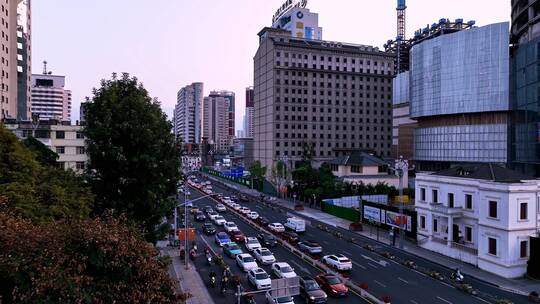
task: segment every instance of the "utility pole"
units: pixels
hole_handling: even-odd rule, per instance
[[[403,178],[404,174],[408,174],[408,161],[404,159],[401,155],[398,160],[395,161],[395,165],[394,169],[399,178],[399,211],[401,219],[406,218],[404,215],[403,194]],[[403,250],[403,241],[404,235],[403,230],[407,225],[403,226],[402,220],[400,221],[399,236],[399,248]]]
[[[188,188],[187,179],[185,175],[184,178],[184,226],[185,226],[184,230],[185,236],[184,234],[185,240],[184,239],[185,262],[184,260],[186,270],[189,268],[188,263],[188,228],[188,207],[187,194]]]

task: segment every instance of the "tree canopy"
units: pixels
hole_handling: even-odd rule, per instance
[[[87,108],[85,132],[89,159],[87,174],[96,198],[94,213],[101,214],[108,209],[116,215],[125,214],[128,219],[137,223],[148,241],[155,242],[166,234],[168,227],[161,223],[163,217],[171,213],[174,205],[174,196],[180,176],[180,155],[171,132],[172,126],[167,120],[157,100],[153,100],[140,82],[135,78],[124,73],[119,79],[114,73],[112,80],[102,80],[100,89],[94,89],[94,95]]]

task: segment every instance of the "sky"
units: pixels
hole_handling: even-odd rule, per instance
[[[127,72],[141,81],[152,96],[159,99],[165,112],[172,118],[177,93],[180,88],[193,82],[203,82],[205,96],[212,90],[229,90],[236,93],[236,129],[241,131],[245,105],[245,88],[253,85],[253,59],[258,46],[257,34],[264,26],[270,26],[272,15],[285,0],[43,0],[33,0],[32,5],[32,73],[42,73],[44,60],[48,60],[48,68],[54,74],[66,76],[66,88],[72,90],[72,121],[78,120],[80,103],[87,97],[92,97],[92,88],[99,86],[100,80],[110,78],[113,72]],[[319,26],[323,27],[323,40],[378,46],[381,50],[383,44],[396,36],[396,0],[309,0],[308,9],[319,14]],[[412,36],[415,30],[435,22],[442,18],[473,20],[480,26],[496,22],[510,21],[510,0],[407,0],[407,37]]]

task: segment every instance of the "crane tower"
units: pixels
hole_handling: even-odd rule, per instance
[[[400,40],[404,40],[405,38],[406,22],[406,0],[397,0],[397,9],[396,7],[397,13],[397,38]]]

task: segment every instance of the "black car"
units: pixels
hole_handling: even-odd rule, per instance
[[[276,242],[276,238],[272,235],[264,233],[262,233],[257,235],[257,238],[262,246],[265,247],[272,247],[276,246],[277,240]]]
[[[203,212],[199,211],[195,214],[195,220],[198,221],[205,221],[206,219],[206,217]]]
[[[205,206],[204,208],[204,212],[207,213],[211,212],[212,211],[213,211],[212,207],[210,206]]]
[[[302,296],[306,299],[306,303],[312,303],[316,304],[323,303],[327,303],[327,294],[323,291],[315,280],[309,277],[300,277],[300,292]]]
[[[245,202],[249,202],[249,198],[245,195],[241,194],[243,195],[240,195],[240,201]]]
[[[208,222],[205,222],[202,227],[203,229],[204,234],[208,235],[212,235],[216,233],[216,230],[212,223]]]
[[[256,222],[260,224],[262,226],[266,227],[270,223],[268,219],[264,217],[258,217],[256,220]]]
[[[282,239],[283,239],[288,242],[292,244],[295,244],[299,242],[299,238],[297,233],[290,231],[286,231],[281,234]]]

